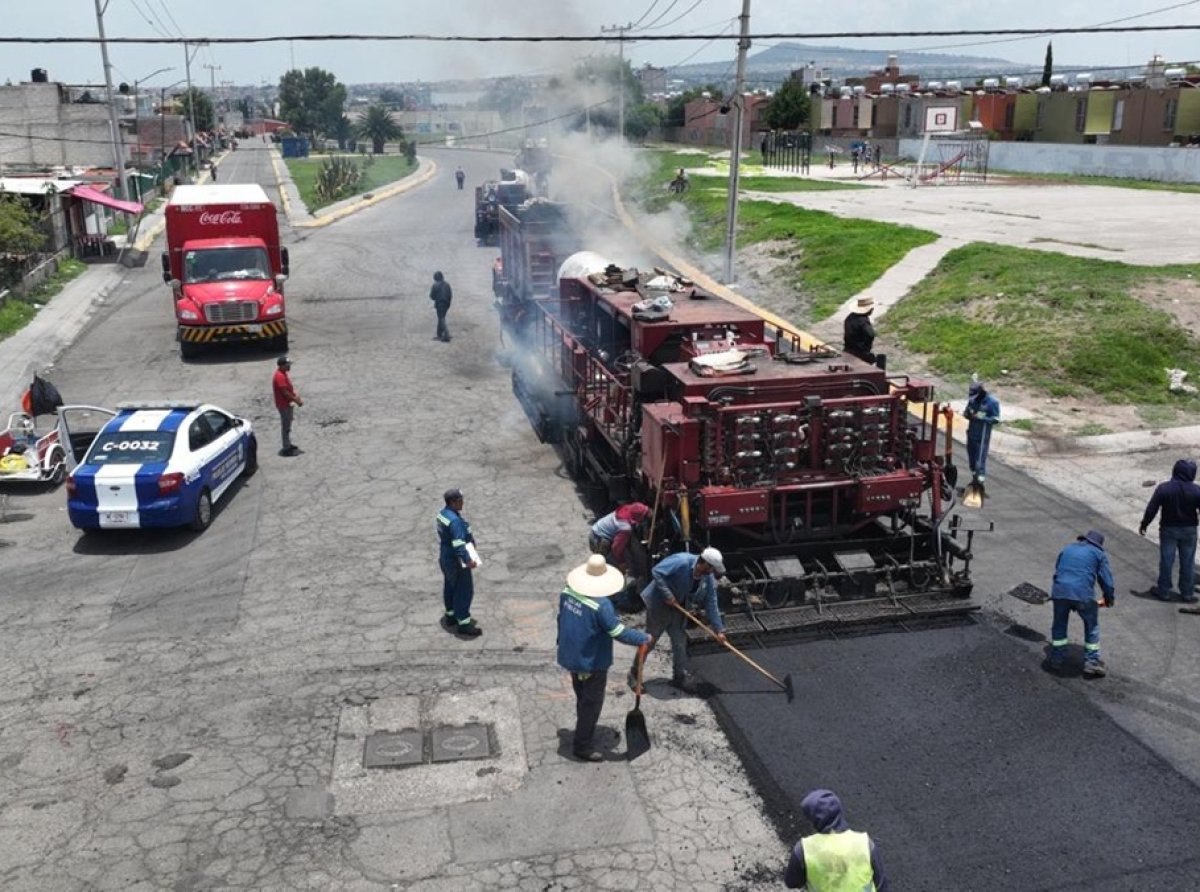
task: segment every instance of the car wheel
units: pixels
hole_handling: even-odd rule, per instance
[[[258,469],[257,452],[257,437],[252,435],[248,440],[246,447],[246,453],[244,470],[243,472],[246,477],[252,476]]]
[[[212,502],[209,490],[206,488],[201,491],[197,500],[195,512],[192,520],[190,524],[191,528],[196,531],[204,531],[210,525],[212,517]]]
[[[52,470],[48,479],[51,486],[56,487],[62,484],[66,476],[66,469],[65,454],[60,450],[51,456]]]

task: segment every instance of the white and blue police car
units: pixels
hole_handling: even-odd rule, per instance
[[[188,526],[203,531],[211,523],[213,506],[242,474],[249,475],[257,469],[257,442],[250,421],[210,404],[171,402],[120,404],[116,411],[84,406],[66,406],[59,410],[60,438],[69,444],[67,462],[71,470],[66,482],[69,519],[74,526],[85,531],[115,529]]]

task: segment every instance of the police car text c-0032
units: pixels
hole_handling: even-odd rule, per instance
[[[257,469],[257,443],[250,421],[205,403],[123,403],[115,410],[86,406],[66,406],[59,409],[60,440],[68,445],[68,513],[73,526],[85,530],[188,526],[201,531],[211,523],[213,506],[241,474],[252,474]]]

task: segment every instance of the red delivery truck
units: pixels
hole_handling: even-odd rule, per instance
[[[208,344],[238,342],[258,343],[281,354],[288,348],[288,332],[283,289],[289,270],[288,250],[280,245],[276,209],[258,184],[182,185],[175,189],[166,208],[167,249],[162,256],[163,279],[172,287],[181,357],[192,358]]]

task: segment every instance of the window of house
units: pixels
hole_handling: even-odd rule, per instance
[[[1125,99],[1119,99],[1115,101],[1112,128],[1113,131],[1120,131],[1123,126],[1123,120],[1125,108]]]
[[[904,108],[904,121],[903,126],[905,130],[910,130],[912,126],[913,109],[911,104],[906,104]]]
[[[1164,107],[1163,129],[1166,131],[1174,131],[1175,127],[1178,107],[1178,99],[1174,98],[1166,100]]]
[[[1087,101],[1084,97],[1076,100],[1075,128],[1077,132],[1084,132],[1086,121]]]

